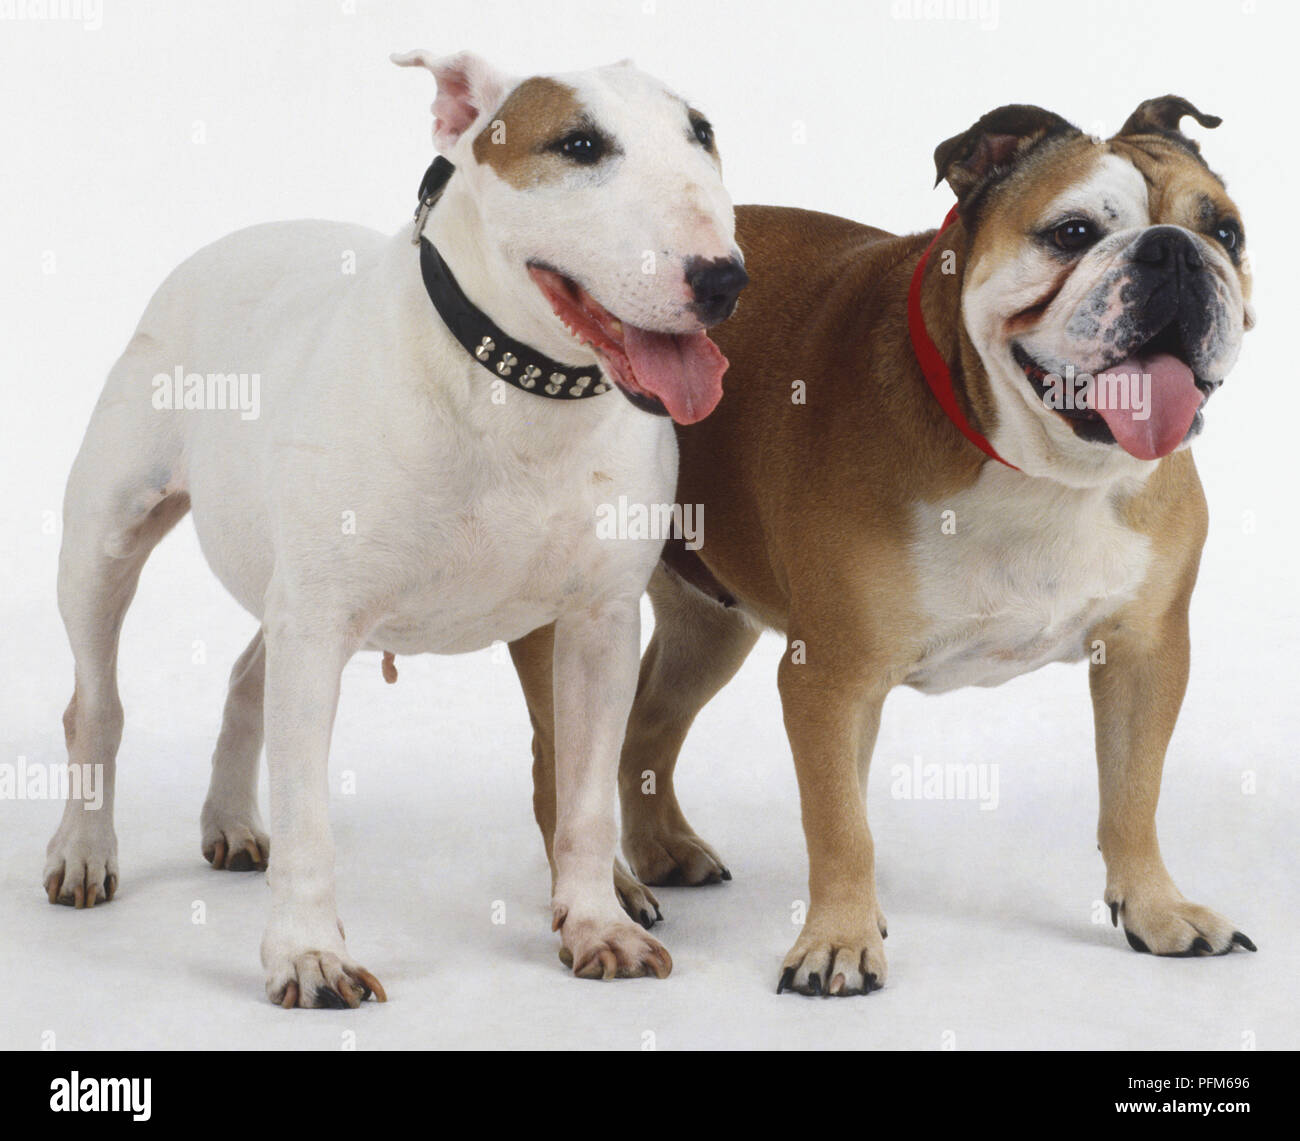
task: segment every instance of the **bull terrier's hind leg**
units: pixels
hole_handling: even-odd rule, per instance
[[[269,856],[270,842],[258,808],[257,793],[259,763],[263,740],[263,709],[265,666],[264,637],[260,628],[233,666],[220,735],[214,752],[210,784],[201,815],[201,845],[204,856],[214,868],[236,871],[265,870]]]
[[[64,503],[64,536],[59,560],[58,603],[75,660],[75,690],[63,718],[72,778],[62,820],[47,848],[44,882],[49,901],[83,908],[112,898],[118,886],[117,844],[113,823],[115,761],[124,723],[116,676],[119,633],[143,566],[154,546],[189,510],[189,496],[173,475],[163,440],[141,436],[148,426],[126,402],[103,400],[96,411],[71,474]]]

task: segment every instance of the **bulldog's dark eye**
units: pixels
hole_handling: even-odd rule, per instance
[[[707,150],[713,150],[714,138],[713,127],[707,120],[700,116],[692,116],[690,121],[695,138]]]
[[[1097,227],[1088,219],[1070,219],[1056,226],[1051,235],[1054,243],[1060,249],[1071,252],[1082,250],[1096,243],[1101,238]]]
[[[549,148],[580,165],[591,165],[599,161],[606,152],[606,141],[599,135],[591,131],[577,130],[570,133],[557,140]]]
[[[1214,236],[1227,251],[1231,253],[1239,248],[1243,241],[1243,234],[1239,223],[1231,219],[1227,219],[1218,223],[1214,230]]]

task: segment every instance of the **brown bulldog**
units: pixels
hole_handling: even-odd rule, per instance
[[[696,713],[733,675],[765,626],[789,638],[777,679],[798,778],[810,864],[810,911],[777,985],[804,994],[864,995],[885,983],[884,921],[863,794],[884,698],[898,684],[933,694],[968,685],[995,685],[1054,661],[1089,661],[1100,784],[1099,846],[1107,868],[1105,898],[1133,948],[1162,955],[1210,955],[1254,946],[1230,921],[1182,896],[1162,862],[1154,821],[1164,759],[1189,671],[1188,607],[1207,526],[1207,507],[1188,446],[1203,426],[1204,404],[1230,371],[1252,317],[1239,211],[1179,124],[1188,114],[1208,128],[1220,122],[1171,95],[1145,102],[1104,142],[1035,106],[1001,107],[935,150],[936,166],[959,200],[941,232],[901,237],[821,213],[761,206],[739,207],[737,234],[753,284],[717,341],[732,363],[726,397],[711,418],[680,432],[679,502],[705,505],[703,549],[670,543],[650,587],[656,617],[621,758],[623,848],[640,883],[616,866],[614,886],[626,908],[649,925],[655,900],[640,884],[698,883],[730,877],[721,860],[689,827],[671,787],[676,757]],[[552,763],[550,634],[546,628],[511,646],[535,727],[535,806],[551,858],[556,798]]]

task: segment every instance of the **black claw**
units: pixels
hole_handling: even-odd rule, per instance
[[[814,996],[819,996],[823,994],[822,990],[820,976],[818,972],[813,972],[809,978],[809,993]]]
[[[1111,902],[1110,907],[1113,927],[1118,927],[1119,902]]]
[[[652,928],[654,921],[646,910],[642,909],[640,912],[639,919],[640,924],[647,930]]]
[[[1212,954],[1213,950],[1212,946],[1207,939],[1202,936],[1198,936],[1191,945],[1190,950],[1191,954]]]
[[[313,1005],[318,1007],[332,1009],[347,1009],[347,1002],[334,990],[328,986],[317,989],[313,997]]]
[[[725,866],[722,870],[721,876],[723,881],[728,881],[732,880],[732,874]]]
[[[795,968],[786,968],[782,974],[778,984],[777,995],[782,994],[784,990],[791,988],[795,972]]]
[[[865,977],[865,993],[869,994],[874,991],[882,989],[883,984],[878,981],[877,976],[873,973],[868,973]]]
[[[656,921],[662,921],[663,917],[661,912],[657,905],[655,907]]]
[[[1238,931],[1234,931],[1232,937],[1232,944],[1241,946],[1248,951],[1253,952],[1257,951],[1257,947],[1250,938]]]
[[[1126,938],[1131,948],[1141,953],[1150,953],[1150,949],[1141,938],[1126,928],[1125,933]]]
[[[885,928],[881,930],[881,935],[882,941],[888,938],[888,930],[889,929]]]
[[[250,855],[246,850],[240,850],[228,858],[225,866],[227,870],[242,872],[246,872],[254,869],[254,865]]]

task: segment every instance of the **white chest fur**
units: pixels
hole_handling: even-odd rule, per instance
[[[1086,632],[1131,597],[1145,575],[1149,559],[1149,539],[1125,525],[1117,512],[1115,487],[1079,490],[988,464],[972,487],[941,502],[920,504],[915,512],[913,545],[920,609],[926,625],[924,654],[904,683],[926,692],[941,692],[969,685],[993,686],[1053,661],[1075,661],[1087,656]]]

